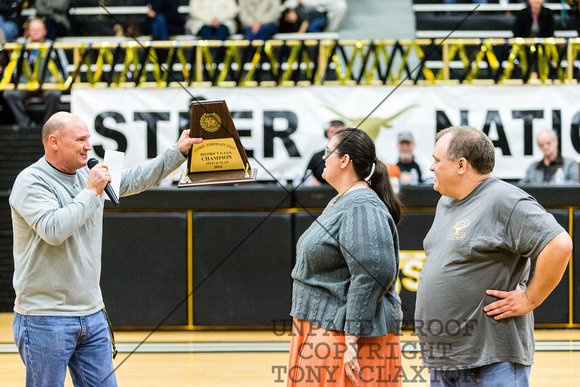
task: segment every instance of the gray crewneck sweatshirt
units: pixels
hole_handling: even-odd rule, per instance
[[[296,263],[291,275],[294,279],[291,315],[309,322],[324,329],[341,331],[364,337],[372,337],[400,332],[402,315],[400,299],[396,291],[399,261],[398,236],[396,226],[386,206],[371,189],[358,189],[347,193],[336,201],[335,206],[329,205],[298,241]]]
[[[13,284],[16,292],[15,311],[25,315],[83,316],[97,312],[104,307],[100,286],[102,230],[104,200],[85,188],[89,173],[88,167],[77,170],[74,175],[65,174],[50,165],[44,157],[20,172],[16,179],[9,200],[12,216],[14,240],[14,270]],[[123,171],[120,189],[120,197],[138,193],[158,184],[164,177],[183,163],[184,158],[175,144],[158,157]]]

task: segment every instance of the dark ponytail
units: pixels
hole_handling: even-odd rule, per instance
[[[366,180],[382,201],[384,202],[396,224],[400,223],[402,204],[398,196],[393,190],[386,165],[376,157],[376,149],[373,141],[367,133],[357,128],[347,128],[337,131],[336,135],[339,141],[336,149],[339,156],[349,155],[356,174],[362,180]]]
[[[385,203],[396,225],[401,221],[401,212],[402,204],[398,196],[393,190],[392,186],[386,165],[380,160],[376,159],[375,163],[375,170],[368,182],[371,188],[376,192],[379,198]]]

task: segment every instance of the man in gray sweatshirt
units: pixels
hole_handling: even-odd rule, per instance
[[[64,386],[67,364],[75,385],[117,386],[112,361],[111,344],[100,286],[102,230],[104,200],[99,196],[111,178],[106,166],[98,163],[92,170],[87,167],[88,153],[91,149],[88,126],[77,116],[64,112],[58,112],[47,121],[42,130],[42,139],[45,151],[45,156],[21,172],[16,179],[9,199],[13,223],[14,245],[14,274],[13,283],[16,294],[13,329],[15,340],[26,369],[26,386]],[[167,175],[183,163],[191,146],[202,141],[191,137],[186,129],[182,134],[177,143],[167,149],[158,157],[123,171],[119,196],[136,194],[156,185]]]

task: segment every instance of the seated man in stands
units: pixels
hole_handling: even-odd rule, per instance
[[[282,13],[279,31],[282,33],[307,33],[318,33],[323,31],[326,26],[327,22],[326,14],[312,7],[307,7],[300,3],[300,1],[289,0],[284,3],[285,10]]]
[[[34,97],[41,97],[46,106],[43,123],[56,112],[58,111],[62,92],[59,90],[42,90],[42,83],[51,81],[51,75],[44,62],[47,58],[43,58],[43,62],[38,66],[39,74],[37,79],[41,85],[40,89],[34,90],[4,90],[3,97],[13,114],[17,125],[21,128],[25,128],[35,126],[35,124],[27,114],[25,108],[25,100]],[[33,19],[28,23],[27,34],[29,43],[40,43],[49,42],[46,39],[47,30],[43,21],[39,19]],[[23,51],[22,55],[32,73],[35,67],[38,55],[38,50],[33,49]],[[18,80],[18,84],[25,84],[29,81],[23,73]],[[43,70],[45,76],[41,81]]]
[[[544,156],[542,160],[532,163],[528,168],[525,177],[520,182],[520,184],[577,184],[579,180],[579,170],[577,161],[567,158],[562,157],[558,147],[558,136],[553,130],[545,130],[538,133],[536,138],[538,146],[542,151]]]
[[[325,13],[328,21],[326,28],[326,31],[331,32],[337,32],[344,17],[346,12],[347,6],[346,0],[299,0],[304,6],[311,7],[315,8],[321,12]]]
[[[5,41],[8,42],[13,42],[18,38],[19,34],[19,27],[18,27],[20,23],[19,19],[21,14],[23,0],[15,0],[11,1],[0,1],[0,29],[3,33]]]
[[[413,134],[410,132],[399,132],[397,139],[398,159],[396,164],[400,170],[400,183],[404,185],[429,184],[433,182],[434,175],[429,168],[429,163],[423,160],[418,158],[414,155],[415,144]]]
[[[46,37],[48,40],[55,41],[60,37],[67,36],[70,32],[71,26],[68,18],[68,14],[70,7],[70,0],[34,0],[34,6],[36,9],[36,16],[44,21],[47,32]]]
[[[178,11],[179,4],[179,0],[146,0],[146,4],[148,8],[146,29],[147,33],[152,35],[152,40],[169,40],[171,35],[180,35],[184,33],[184,23]]]
[[[281,5],[280,0],[239,0],[239,16],[245,38],[251,40],[267,40],[272,38],[278,31],[278,23],[281,13]]]
[[[310,173],[314,179],[314,184],[312,185],[328,184],[322,176],[325,167],[325,163],[323,157],[325,153],[325,148],[312,156],[305,171],[305,175],[303,180],[307,180]],[[337,131],[346,127],[345,123],[339,120],[332,120],[325,124],[324,131],[325,136],[329,141],[334,135]]]
[[[235,0],[190,0],[189,6],[190,8],[190,19],[188,23],[190,31],[193,35],[197,35],[204,40],[227,40],[231,34],[236,33],[236,25],[235,18],[238,12],[237,5]]]

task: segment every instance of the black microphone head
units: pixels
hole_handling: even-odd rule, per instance
[[[87,163],[88,166],[90,170],[100,162],[95,158],[90,158]]]

